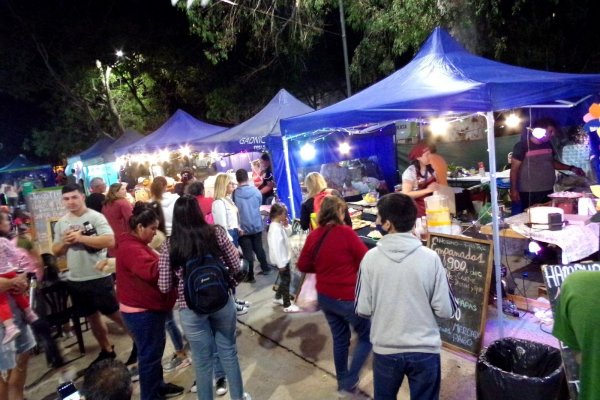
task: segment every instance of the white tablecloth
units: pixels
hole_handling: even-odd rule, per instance
[[[508,218],[504,221],[509,224],[512,230],[526,237],[539,241],[556,245],[562,250],[562,263],[566,264],[580,260],[598,251],[599,241],[599,227],[597,223],[590,223],[586,225],[568,225],[559,231],[542,230],[528,227],[524,224],[528,221],[528,213],[522,213]]]

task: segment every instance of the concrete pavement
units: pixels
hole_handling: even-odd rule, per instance
[[[284,314],[281,307],[272,304],[273,292],[271,287],[275,279],[275,273],[268,276],[258,275],[256,284],[242,283],[238,289],[238,297],[251,301],[252,305],[248,314],[239,317],[238,352],[246,389],[255,400],[320,400],[337,399],[330,330],[321,312],[292,314]],[[475,357],[442,350],[442,378],[441,399],[452,400],[464,400],[475,399]],[[48,372],[43,354],[31,358],[27,383],[29,387],[27,394],[28,400],[55,399],[54,391],[58,383],[58,373]],[[505,335],[518,336],[555,345],[555,339],[543,332],[529,314],[522,319],[506,318]],[[85,339],[87,354],[71,364],[79,373],[97,356],[98,348],[90,332],[86,332]],[[109,325],[119,360],[125,360],[129,354],[131,342],[127,336],[118,330],[114,324]],[[184,386],[188,391],[194,379],[193,366],[165,376],[165,380]],[[371,360],[369,359],[361,375],[360,388],[370,398],[373,394]],[[490,307],[485,343],[495,339],[497,334],[494,309]],[[405,381],[398,398],[409,399],[408,385]],[[72,358],[78,355],[75,345],[67,349],[66,358]],[[168,339],[165,360],[172,355],[172,345]],[[191,400],[196,398],[195,394],[187,393],[180,399]],[[80,377],[75,384],[81,384]]]

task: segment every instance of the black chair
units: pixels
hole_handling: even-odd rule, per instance
[[[41,298],[47,307],[47,311],[45,319],[50,326],[56,330],[55,338],[61,335],[63,330],[63,325],[71,321],[74,328],[75,333],[79,350],[81,354],[85,354],[85,350],[80,320],[75,314],[71,304],[66,282],[58,281],[40,288]]]

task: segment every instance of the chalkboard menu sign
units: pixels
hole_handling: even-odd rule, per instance
[[[492,242],[483,240],[477,240],[460,236],[453,236],[431,233],[427,245],[439,255],[446,270],[449,282],[458,304],[458,311],[452,319],[438,319],[441,337],[445,346],[475,355],[479,353],[485,328],[492,260]]]
[[[554,313],[558,305],[558,301],[560,297],[560,288],[565,279],[572,273],[579,270],[594,271],[600,272],[600,264],[596,263],[573,263],[575,264],[555,265],[542,265],[542,271],[547,290],[547,294]],[[575,358],[574,352],[567,347],[561,342],[559,342],[565,371],[567,378],[571,400],[577,400],[579,392],[579,368]]]
[[[28,209],[32,215],[35,231],[35,238],[39,245],[42,253],[47,252],[51,252],[53,225],[60,217],[66,214],[65,208],[62,204],[61,186],[56,188],[50,188],[34,191],[26,196],[26,201]]]

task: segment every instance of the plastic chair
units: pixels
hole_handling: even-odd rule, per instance
[[[40,289],[41,297],[49,309],[45,319],[51,328],[55,328],[58,336],[62,333],[62,326],[71,321],[74,328],[76,338],[79,350],[81,354],[85,354],[85,350],[80,320],[75,314],[72,306],[70,300],[66,282],[58,281]]]

